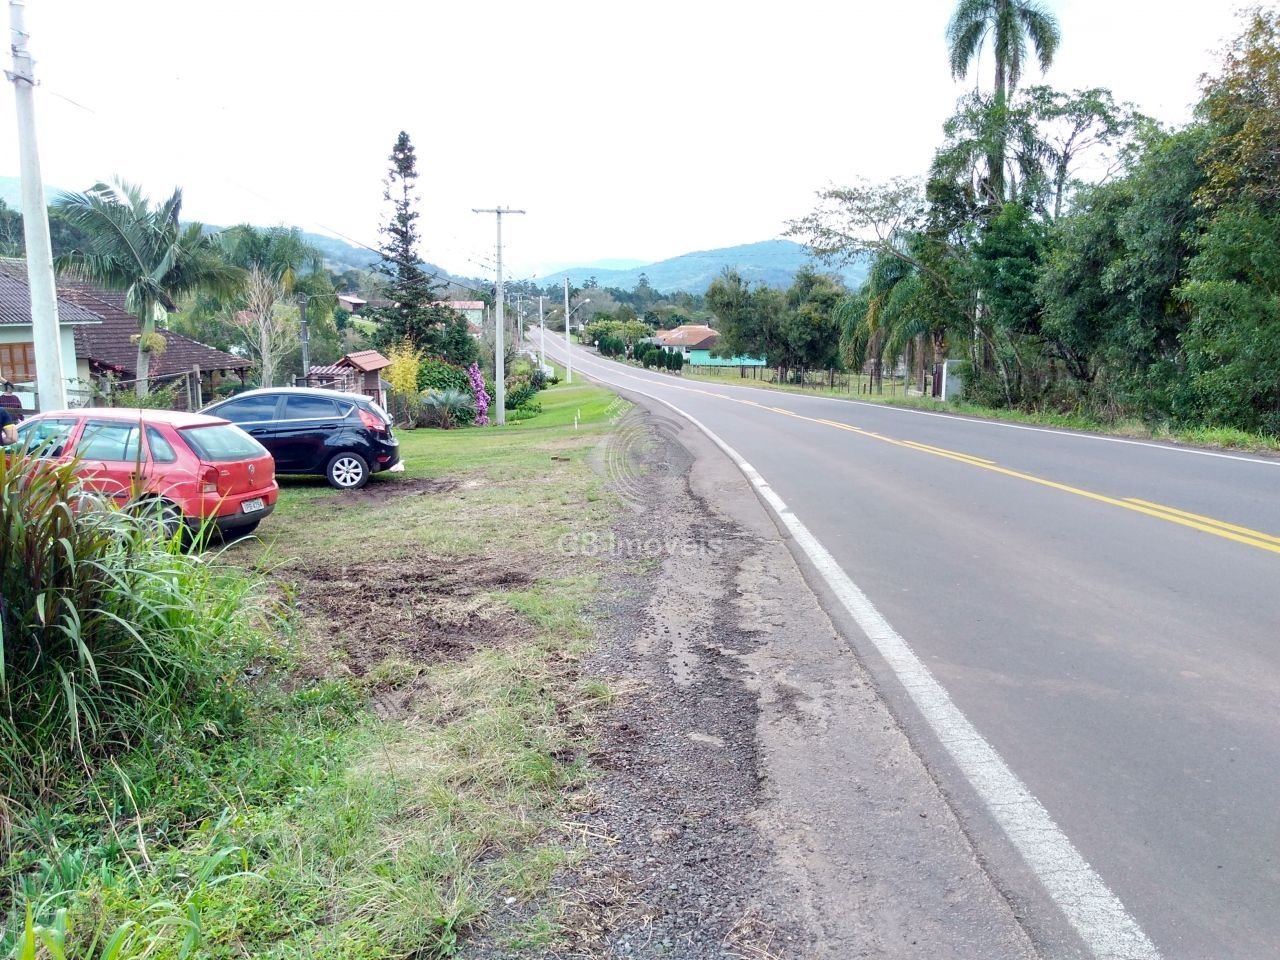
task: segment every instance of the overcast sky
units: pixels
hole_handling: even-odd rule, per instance
[[[418,151],[424,257],[462,274],[492,276],[493,222],[470,208],[508,205],[529,211],[506,222],[509,275],[546,274],[553,265],[613,258],[655,260],[693,250],[769,239],[810,208],[815,191],[830,183],[924,172],[941,135],[940,126],[965,88],[949,78],[943,34],[955,0],[733,2],[547,3],[270,0],[27,0],[29,33],[41,86],[37,117],[46,184],[75,190],[119,174],[156,196],[182,185],[187,216],[219,224],[286,222],[376,245],[387,154],[399,130],[407,129]],[[1214,67],[1214,51],[1238,31],[1237,0],[1046,0],[1060,19],[1063,45],[1046,81],[1060,88],[1104,86],[1168,123],[1188,120],[1200,74]],[[0,174],[18,173],[12,94],[0,98]]]

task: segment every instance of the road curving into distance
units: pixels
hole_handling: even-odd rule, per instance
[[[1045,956],[1149,957],[1260,960],[1280,953],[1280,461],[736,386],[728,375],[723,386],[640,370],[574,347],[574,369],[646,405],[672,407],[707,430],[738,461],[787,530],[827,602],[954,804],[968,832]],[[550,356],[563,363],[565,345],[556,338]]]

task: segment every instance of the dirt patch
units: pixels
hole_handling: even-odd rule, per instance
[[[378,502],[419,495],[437,495],[451,492],[461,485],[460,479],[446,477],[430,478],[380,479],[375,477],[364,487],[357,490],[344,492],[338,500],[338,504],[344,507],[355,505],[366,507],[371,502]]]
[[[369,562],[321,562],[311,564],[297,587],[296,601],[312,637],[341,655],[350,671],[360,677],[385,660],[414,664],[430,664],[463,658],[479,648],[505,645],[523,635],[526,629],[519,617],[493,593],[518,589],[529,584],[533,577],[524,570],[505,567],[490,558],[456,560],[425,556]]]

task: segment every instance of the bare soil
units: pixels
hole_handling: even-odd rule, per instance
[[[598,601],[599,648],[582,673],[608,678],[617,698],[601,725],[590,760],[601,775],[565,830],[589,855],[559,879],[563,939],[554,950],[525,950],[503,942],[501,931],[528,918],[528,906],[516,903],[464,952],[473,959],[543,956],[649,960],[845,960],[854,956],[923,960],[1029,960],[1033,951],[1009,904],[992,884],[945,798],[854,653],[807,584],[785,541],[737,469],[687,422],[651,410],[642,428],[624,425],[606,440],[598,463],[631,508],[616,525],[607,555],[609,592]]]
[[[427,556],[366,562],[316,561],[307,565],[306,576],[297,582],[296,604],[306,621],[312,641],[340,655],[348,670],[360,677],[385,660],[429,664],[464,658],[480,648],[507,644],[523,635],[527,629],[509,607],[491,593],[517,589],[531,582],[531,573],[489,558],[464,560]]]

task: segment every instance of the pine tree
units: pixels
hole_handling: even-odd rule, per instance
[[[418,175],[414,148],[407,133],[401,131],[389,158],[391,164],[385,184],[384,199],[392,205],[391,217],[382,228],[381,261],[374,270],[389,279],[387,297],[392,303],[373,312],[380,325],[372,340],[381,348],[388,348],[408,339],[413,347],[437,356],[443,352],[443,328],[452,311],[432,304],[440,299],[442,286],[422,269],[419,255],[415,184]]]

